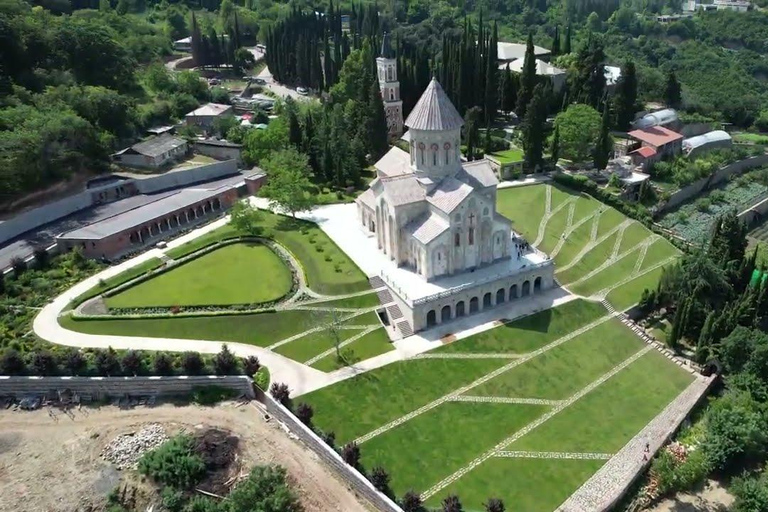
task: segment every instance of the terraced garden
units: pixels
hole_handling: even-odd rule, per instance
[[[573,292],[587,297],[606,298],[615,308],[624,309],[636,303],[643,289],[654,287],[664,266],[672,262],[680,252],[665,239],[653,233],[640,223],[628,218],[616,210],[585,194],[581,194],[546,184],[502,189],[498,191],[498,210],[513,221],[513,227],[536,247],[553,257],[556,263],[556,278]]]
[[[398,362],[297,398],[314,406],[314,424],[324,431],[334,431],[338,445],[355,440],[361,448],[363,467],[383,466],[391,475],[391,486],[398,497],[410,489],[422,494],[430,507],[438,507],[442,498],[453,492],[459,495],[466,510],[480,510],[489,497],[499,497],[519,511],[553,511],[686,387],[694,378],[644,343],[598,304],[579,299],[449,344],[406,361]]]

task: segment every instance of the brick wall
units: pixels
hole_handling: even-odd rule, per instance
[[[92,394],[96,399],[104,396],[143,395],[163,395],[168,396],[188,394],[194,387],[215,385],[233,389],[251,398],[255,397],[251,379],[245,376],[201,376],[141,377],[30,377],[0,376],[0,395],[11,395],[16,397],[33,394],[43,394],[53,390],[69,389],[80,394]]]
[[[302,423],[287,409],[266,393],[258,392],[257,398],[265,405],[268,412],[281,421],[330,467],[339,476],[360,495],[378,510],[382,512],[403,512],[401,508],[392,500],[374,488],[370,482],[355,469],[345,463],[338,453],[331,448],[310,429]]]

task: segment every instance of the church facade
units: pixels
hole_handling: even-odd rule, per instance
[[[554,281],[552,260],[530,247],[521,237],[513,233],[511,221],[496,211],[497,177],[487,160],[464,162],[461,157],[460,140],[463,120],[434,77],[404,124],[409,130],[409,152],[394,147],[375,164],[377,176],[356,202],[360,225],[375,241],[376,247],[397,271],[398,279],[382,276],[404,316],[408,319],[413,330],[417,331],[460,316],[482,310],[481,304],[490,306],[522,295],[526,286],[527,293],[551,287]],[[472,296],[473,283],[493,291]],[[461,307],[457,299],[469,292]],[[428,284],[421,287],[412,275]],[[536,273],[526,282],[526,272]],[[452,304],[445,310],[446,299]]]

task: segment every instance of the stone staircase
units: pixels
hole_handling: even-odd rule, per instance
[[[618,313],[615,309],[607,300],[604,299],[600,301],[600,302],[612,316],[619,316],[624,319],[627,316],[623,313]]]
[[[379,300],[382,305],[385,305],[393,301],[393,299],[390,291],[386,288],[377,291],[377,295]]]
[[[396,324],[396,329],[399,331],[403,338],[409,337],[409,336],[413,335],[413,330],[411,326],[408,322],[404,320]]]
[[[375,276],[370,278],[369,277],[369,282],[372,288],[376,290],[383,288],[386,286],[383,280],[379,276]]]
[[[390,319],[392,321],[402,318],[403,318],[403,315],[398,305],[394,304],[392,305],[387,307],[387,312]]]

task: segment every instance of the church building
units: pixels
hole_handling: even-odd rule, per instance
[[[376,59],[378,79],[383,101],[389,136],[394,139],[402,136],[403,126],[402,100],[400,98],[400,87],[397,72],[397,63],[394,52],[391,46],[389,33],[385,33],[383,37],[382,46],[380,56]]]
[[[512,222],[496,211],[497,178],[487,159],[464,162],[460,151],[461,129],[464,121],[434,77],[405,122],[409,136],[409,152],[393,146],[375,165],[377,176],[356,202],[360,225],[375,241],[376,248],[388,259],[392,270],[382,278],[392,291],[400,310],[415,331],[515,298],[552,286],[554,267],[551,259],[533,248],[512,230]],[[477,290],[466,295],[482,283],[491,291]],[[438,298],[438,303],[434,309],[431,301]]]

